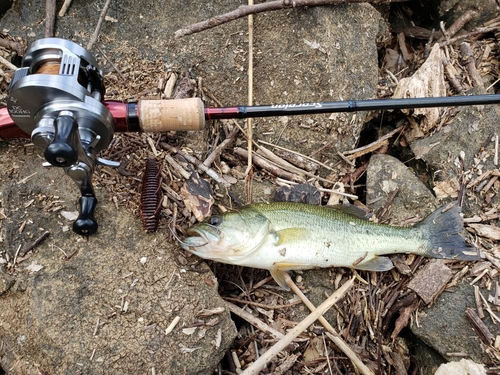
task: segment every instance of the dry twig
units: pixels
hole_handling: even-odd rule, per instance
[[[13,41],[1,38],[0,39],[0,47],[2,47],[15,51],[18,55],[22,56],[24,53],[24,48],[22,44],[18,42]]]
[[[439,40],[438,38],[438,42],[442,42],[452,37],[460,31],[465,25],[467,23],[478,14],[473,10],[469,10],[466,12],[455,21],[446,31],[447,36],[443,35]]]
[[[95,30],[90,41],[87,46],[86,50],[90,51],[97,40],[103,23],[111,2],[111,0],[106,0],[106,2],[102,10]]]
[[[61,17],[63,17],[66,13],[68,9],[71,4],[72,0],[65,0],[60,10],[58,15]]]
[[[15,71],[16,69],[17,71],[17,67],[13,64],[1,56],[0,57],[0,64],[2,64],[6,66],[8,68]]]
[[[191,155],[184,152],[175,147],[169,145],[169,144],[163,142],[159,142],[161,147],[168,150],[181,156],[204,172],[212,178],[217,182],[221,184],[227,188],[231,186],[229,182],[212,169],[203,164],[202,162]]]
[[[265,354],[260,357],[241,374],[243,375],[257,375],[260,371],[267,363],[284,349],[299,335],[304,331],[315,321],[319,318],[329,309],[347,292],[354,282],[354,278],[353,277],[338,289],[316,309],[315,309],[302,321],[295,327],[289,331],[287,335],[268,350]]]
[[[45,38],[52,37],[54,36],[55,21],[56,7],[56,1],[54,0],[46,0],[46,9],[45,30],[45,35],[44,33]]]
[[[400,126],[377,140],[365,146],[358,148],[354,150],[346,151],[343,153],[349,160],[353,160],[360,156],[364,155],[370,152],[377,150],[385,144],[389,138],[403,129],[403,126]]]
[[[322,0],[278,0],[252,5],[242,5],[230,12],[213,17],[209,19],[180,29],[175,32],[175,37],[177,38],[193,34],[204,30],[209,29],[234,20],[253,14],[264,12],[307,6],[334,5],[348,3],[373,3],[377,4],[395,2],[404,2],[407,0]]]
[[[45,231],[41,236],[37,238],[34,242],[27,246],[19,252],[19,256],[23,257],[24,256],[30,251],[32,250],[46,239],[50,234],[50,232],[49,231]]]
[[[328,332],[327,335],[337,346],[351,361],[356,368],[364,375],[374,375],[372,371],[361,361],[359,357],[341,337],[324,317],[320,316],[318,320]],[[311,311],[315,311],[315,307],[296,285],[287,273],[284,273],[284,279],[286,283]],[[347,284],[354,281],[355,277],[353,277],[340,288],[331,296],[329,297],[327,301]]]
[[[270,334],[279,339],[281,339],[285,336],[282,333],[276,330],[264,323],[253,315],[247,312],[243,309],[237,306],[230,302],[226,301],[226,304],[230,311],[248,322],[253,325],[261,331],[270,333]]]

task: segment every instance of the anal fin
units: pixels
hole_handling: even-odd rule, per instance
[[[351,268],[360,270],[371,271],[376,271],[378,272],[387,271],[393,268],[393,263],[389,257],[383,256],[377,256],[373,258],[365,261],[363,261],[356,265]]]

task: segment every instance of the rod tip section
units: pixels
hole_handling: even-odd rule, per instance
[[[205,118],[203,101],[199,98],[188,98],[186,99],[158,100],[141,100],[138,104],[138,109],[141,131],[146,132],[186,131],[198,131],[204,129]]]

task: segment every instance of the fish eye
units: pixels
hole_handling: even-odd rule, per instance
[[[209,218],[208,223],[213,226],[217,226],[221,224],[222,220],[222,218],[218,216],[213,216]]]

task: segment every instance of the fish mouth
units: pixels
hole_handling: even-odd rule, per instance
[[[190,251],[198,247],[204,246],[208,244],[208,241],[203,237],[201,233],[196,230],[187,230],[187,235],[189,236],[185,238],[181,241],[179,241],[181,246],[186,250]]]
[[[214,228],[209,227],[207,228],[189,228],[187,231],[188,238],[187,236],[180,244],[186,250],[193,252],[200,249],[199,248],[208,245],[214,241],[218,241],[219,237],[219,232]]]

